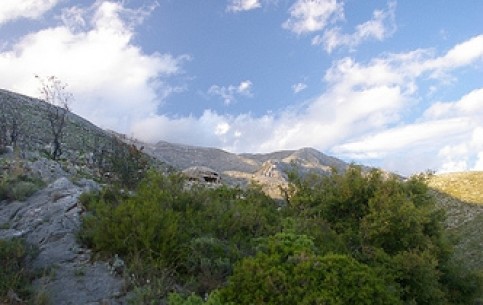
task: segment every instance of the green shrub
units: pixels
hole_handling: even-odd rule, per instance
[[[89,212],[84,218],[80,235],[82,241],[99,252],[112,256],[118,253],[126,261],[135,293],[134,304],[160,303],[174,287],[182,287],[188,293],[170,295],[168,304],[392,304],[463,304],[472,299],[478,289],[478,278],[455,266],[450,266],[451,248],[446,239],[441,222],[444,216],[435,206],[421,177],[414,177],[406,181],[383,175],[380,171],[365,172],[355,166],[344,173],[329,177],[311,176],[306,178],[294,177],[287,193],[287,205],[280,207],[257,188],[242,189],[225,187],[214,189],[199,187],[186,188],[184,178],[176,173],[168,176],[151,171],[132,194],[113,189],[106,189],[100,192],[82,195],[80,200]],[[191,292],[208,297],[204,300]],[[466,281],[464,285],[458,279]]]
[[[173,293],[169,294],[168,301],[168,305],[221,305],[225,304],[228,305],[228,303],[222,303],[220,295],[218,291],[213,291],[208,297],[205,302],[201,297],[194,294],[188,295],[190,296],[184,297],[177,293]]]
[[[200,237],[190,241],[187,250],[189,254],[183,265],[187,273],[191,278],[187,280],[189,289],[203,295],[223,285],[227,278],[232,272],[233,264],[239,259],[239,253],[227,243],[215,238],[209,237]]]
[[[26,268],[25,265],[30,256],[33,252],[22,239],[13,239],[11,240],[0,240],[0,301],[5,298],[10,290],[13,291],[23,299],[28,298],[31,294],[30,283],[31,275]]]
[[[40,180],[32,178],[22,175],[18,176],[10,177],[5,177],[2,179],[0,179],[0,200],[18,200],[22,201],[26,199],[36,192],[43,184]]]
[[[336,252],[345,254],[373,268],[386,281],[394,281],[401,289],[401,299],[408,304],[445,304],[452,295],[472,295],[476,289],[472,286],[463,287],[452,280],[447,280],[442,272],[451,257],[451,247],[448,243],[442,224],[444,213],[436,208],[434,199],[430,196],[423,176],[416,176],[404,181],[396,177],[390,177],[376,170],[366,173],[361,168],[352,166],[345,173],[324,177],[312,176],[304,178],[293,176],[288,204],[285,213],[295,220],[294,230],[314,236],[315,245],[320,253]]]
[[[88,211],[83,221],[79,237],[83,243],[108,256],[119,255],[132,267],[134,261],[142,261],[142,265],[154,265],[158,268],[174,270],[177,280],[193,291],[205,293],[222,286],[232,272],[234,263],[244,256],[254,253],[253,240],[264,236],[268,236],[279,230],[280,218],[273,201],[258,190],[244,190],[227,188],[211,189],[200,187],[186,188],[184,177],[178,174],[164,175],[159,173],[151,172],[141,183],[132,196],[123,195],[114,189],[107,189],[97,194],[86,194],[81,196],[80,201]],[[139,288],[139,293],[151,295],[154,288],[150,285],[146,290]],[[152,284],[154,278],[146,277]]]
[[[401,304],[398,297],[397,285],[393,283],[384,283],[369,266],[360,263],[346,255],[332,254],[321,256],[315,254],[313,241],[308,236],[301,236],[290,233],[280,233],[268,239],[264,250],[253,257],[243,259],[235,268],[234,273],[229,279],[226,287],[220,289],[221,299],[225,302],[241,305],[246,304],[275,304],[279,305],[288,304],[392,304]]]
[[[31,182],[27,181],[20,181],[13,185],[13,186],[11,190],[11,195],[12,199],[22,201],[29,197],[39,189],[39,187],[35,184]]]

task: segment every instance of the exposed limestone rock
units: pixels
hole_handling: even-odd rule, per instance
[[[81,223],[80,217],[81,209],[77,203],[79,195],[84,191],[99,188],[94,181],[83,179],[77,186],[68,179],[63,177],[56,180],[45,188],[23,202],[0,202],[0,239],[6,239],[14,237],[23,237],[30,243],[38,247],[39,253],[32,262],[32,268],[40,270],[49,270],[33,284],[47,292],[51,305],[97,304],[125,304],[123,293],[124,286],[124,280],[110,272],[108,263],[100,262],[91,262],[90,250],[82,248],[76,241],[76,235]]]
[[[183,174],[187,176],[189,181],[205,183],[213,183],[217,184],[221,182],[221,179],[219,173],[210,168],[203,166],[194,166],[183,170]]]

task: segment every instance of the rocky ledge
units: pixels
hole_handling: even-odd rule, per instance
[[[47,294],[51,304],[61,305],[80,304],[126,304],[126,297],[124,292],[125,284],[123,278],[112,273],[109,263],[92,260],[90,251],[80,246],[76,239],[76,233],[80,228],[82,208],[78,205],[78,198],[82,193],[99,187],[93,180],[82,179],[74,185],[68,178],[63,177],[56,180],[24,201],[0,202],[0,239],[8,239],[16,237],[21,237],[38,249],[38,253],[31,263],[33,269],[39,271],[40,275],[33,285]]]

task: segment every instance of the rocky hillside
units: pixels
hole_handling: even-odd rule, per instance
[[[287,185],[287,172],[294,170],[303,175],[311,173],[326,175],[333,171],[344,171],[349,165],[343,161],[326,155],[312,148],[282,151],[264,154],[235,154],[214,148],[197,147],[161,142],[154,144],[142,143],[102,130],[81,117],[69,113],[62,142],[63,152],[61,160],[54,161],[48,158],[51,137],[47,115],[50,108],[42,101],[0,89],[0,133],[12,128],[14,116],[18,135],[17,149],[3,147],[4,151],[0,151],[0,241],[20,236],[37,247],[35,256],[30,263],[35,270],[45,270],[35,278],[34,285],[41,290],[47,291],[52,304],[125,304],[125,291],[127,283],[113,272],[114,265],[122,265],[122,261],[101,262],[93,260],[89,250],[81,247],[75,239],[84,209],[79,203],[79,197],[83,191],[101,187],[94,179],[99,178],[97,165],[99,154],[105,149],[112,148],[112,140],[121,138],[129,144],[145,147],[143,151],[161,164],[181,170],[193,167],[204,168],[219,173],[222,182],[242,186],[253,181],[260,184],[269,195],[280,198],[280,188]],[[483,172],[432,175],[428,180],[433,193],[448,215],[446,225],[457,242],[456,257],[469,268],[483,271]]]
[[[47,116],[50,109],[46,103],[38,99],[11,92],[6,90],[0,89],[0,108],[1,112],[0,117],[2,128],[10,129],[14,118],[18,135],[18,145],[24,150],[43,150],[52,141],[52,137],[49,123]],[[79,154],[91,150],[100,145],[99,141],[104,141],[110,138],[109,133],[103,130],[81,117],[69,112],[67,117],[64,135],[61,140],[66,148],[65,154],[74,154],[68,157],[78,157]]]
[[[63,157],[79,165],[94,160],[86,160],[110,148],[113,136],[140,147],[144,147],[144,152],[160,162],[181,171],[194,166],[202,166],[207,167],[219,173],[224,183],[244,186],[252,181],[265,185],[265,190],[275,197],[279,196],[279,186],[287,183],[286,171],[296,169],[301,174],[306,174],[312,172],[320,174],[328,174],[333,169],[341,172],[349,165],[340,160],[326,155],[312,148],[282,151],[264,154],[234,154],[216,148],[198,147],[170,143],[162,141],[155,144],[148,144],[128,139],[122,135],[102,130],[88,121],[74,114],[69,113],[62,142],[63,150]],[[41,152],[47,154],[52,137],[47,116],[49,109],[46,103],[40,100],[0,89],[0,109],[8,110],[0,118],[0,125],[13,125],[10,121],[12,116],[16,116],[18,127],[18,144],[22,151]]]
[[[437,199],[439,204],[445,209],[447,216],[446,225],[452,234],[456,242],[455,254],[457,258],[470,268],[474,270],[480,270],[483,274],[483,172],[462,172],[458,173],[451,173],[429,176],[428,183]]]
[[[446,173],[446,174],[433,175],[429,181],[430,186],[440,191],[441,192],[465,202],[474,204],[483,205],[483,172],[474,171],[472,172]]]
[[[347,168],[348,164],[341,160],[326,155],[312,148],[305,148],[298,150],[291,150],[262,154],[234,154],[215,148],[199,147],[169,143],[162,141],[154,145],[142,143],[136,143],[145,147],[145,151],[153,157],[175,167],[181,171],[191,167],[204,166],[220,173],[223,182],[231,184],[244,186],[251,182],[255,182],[261,184],[266,192],[273,197],[280,198],[280,187],[287,186],[287,172],[294,170],[303,175],[313,173],[325,175],[329,174],[332,170],[343,171]]]
[[[35,271],[36,275],[33,284],[37,293],[36,299],[41,295],[48,299],[49,304],[65,305],[74,304],[125,304],[125,280],[113,272],[112,263],[92,260],[91,251],[79,245],[76,237],[81,221],[82,207],[78,202],[78,198],[82,193],[100,187],[91,180],[78,180],[75,185],[65,177],[61,177],[23,201],[0,201],[0,241],[15,238],[24,238],[26,242],[34,247],[35,254],[28,263],[28,268]],[[13,290],[9,295],[8,304],[27,304]],[[35,304],[45,304],[37,300]]]

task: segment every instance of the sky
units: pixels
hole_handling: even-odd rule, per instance
[[[220,148],[234,153],[263,152],[311,147],[349,162],[379,167],[405,175],[426,171],[446,172],[483,169],[483,1],[479,0],[390,0],[386,1],[336,0],[128,0],[121,1],[79,0],[0,0],[0,88],[39,98],[40,83],[35,75],[45,78],[55,76],[67,84],[67,90],[74,95],[70,106],[73,111],[103,128],[114,130],[150,143],[161,141]]]

